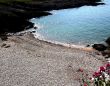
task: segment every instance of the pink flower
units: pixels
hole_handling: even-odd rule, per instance
[[[83,86],[88,86],[85,82]]]
[[[98,77],[102,74],[100,72],[94,72],[93,77]]]
[[[106,69],[110,68],[110,63],[109,63],[107,64],[106,65]]]
[[[100,69],[100,71],[105,71],[105,67],[101,66]]]
[[[87,73],[86,76],[89,76]]]
[[[78,69],[79,72],[83,72],[83,69],[81,68]]]
[[[92,77],[88,78],[91,80],[92,80]]]
[[[107,70],[107,73],[110,74],[110,70]]]

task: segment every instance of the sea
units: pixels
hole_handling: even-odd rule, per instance
[[[53,14],[51,15],[46,16],[39,18],[32,18],[30,21],[34,23],[38,28],[37,27],[35,34],[34,32],[35,37],[43,40],[55,43],[66,44],[72,45],[85,46],[89,44],[90,45],[96,43],[104,43],[105,40],[109,37],[110,37],[110,0],[105,0],[101,2],[103,2],[105,3],[104,5],[92,6],[83,6],[78,8],[64,9],[60,10],[56,10],[48,11]]]

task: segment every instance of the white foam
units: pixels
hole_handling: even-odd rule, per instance
[[[44,37],[44,36],[37,32],[37,29],[35,33],[33,33],[34,37],[40,40],[47,41],[47,42],[55,44],[60,45],[67,47],[73,48],[84,49],[86,47],[83,45],[77,45],[73,44],[65,43],[62,42],[49,40]],[[36,23],[35,26],[39,29],[43,28],[43,25],[42,25],[38,23]]]
[[[56,44],[57,45],[61,45],[66,47],[75,48],[82,49],[86,47],[83,45],[78,45],[65,43],[56,41],[49,40],[45,39],[45,37],[41,35],[41,34],[36,31],[36,33],[33,33],[35,38],[39,39],[40,40],[46,41],[50,43]]]
[[[34,26],[35,27],[39,28],[37,29],[43,28],[43,25],[39,24],[40,23],[35,23]]]

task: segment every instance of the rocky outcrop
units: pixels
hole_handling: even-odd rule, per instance
[[[16,32],[21,31],[25,29],[27,29],[33,27],[33,23],[29,22],[28,20],[33,17],[37,17],[36,16],[38,17],[46,15],[48,15],[51,13],[41,11],[29,10],[18,8],[11,6],[13,5],[3,4],[4,3],[0,4],[1,5],[0,10],[0,34],[6,32],[4,33],[11,32]]]
[[[110,37],[106,39],[108,40],[104,41],[108,44],[106,46],[103,44],[94,44],[92,47],[97,50],[100,51],[101,51],[102,55],[105,56],[106,59],[110,58]]]
[[[104,56],[106,56],[110,57],[110,50],[106,50],[102,52],[103,57]]]
[[[105,42],[110,46],[110,37],[108,38],[107,39]]]
[[[107,47],[105,45],[101,44],[94,44],[92,47],[97,50],[99,51],[103,51],[107,49]]]

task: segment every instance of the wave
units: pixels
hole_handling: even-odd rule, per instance
[[[53,44],[60,45],[71,48],[74,48],[86,50],[89,51],[87,50],[92,50],[92,47],[87,47],[84,45],[79,45],[66,43],[61,42],[57,41],[50,40],[45,38],[44,36],[37,32],[37,29],[35,33],[33,33],[34,37],[40,40],[48,42]],[[40,28],[44,27],[39,24],[35,24],[35,25],[38,29],[42,29]]]
[[[39,28],[37,29],[43,28],[43,25],[39,24],[40,23],[35,23],[34,26],[35,27]]]

